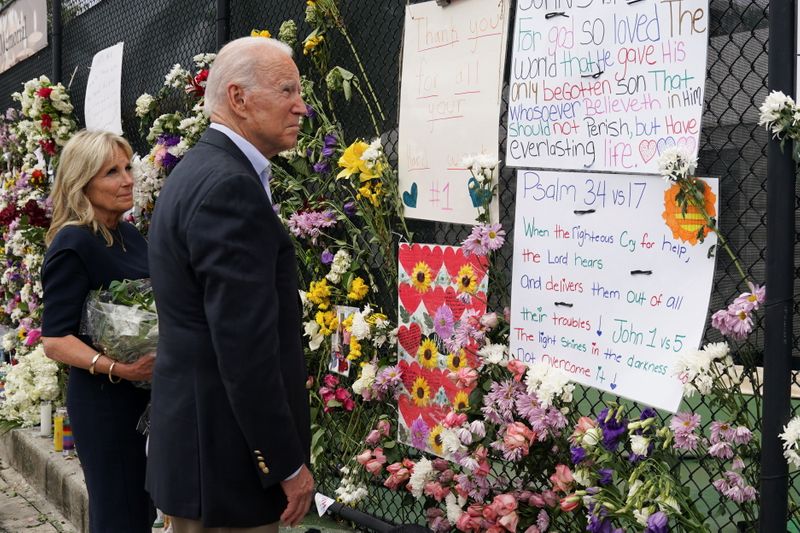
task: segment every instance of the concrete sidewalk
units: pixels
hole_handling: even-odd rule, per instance
[[[38,437],[38,429],[17,429],[0,435],[0,509],[0,533],[23,531],[34,533],[48,533],[61,532],[65,533],[88,532],[88,496],[79,462],[76,457],[66,458],[59,452],[52,451],[52,438]],[[294,528],[281,528],[281,531],[300,533],[316,530],[322,533],[340,533],[354,531],[326,517],[319,518],[314,514],[309,514],[303,524]],[[5,526],[6,512],[11,520],[16,519],[16,514],[22,522]],[[311,513],[315,513],[312,503]]]

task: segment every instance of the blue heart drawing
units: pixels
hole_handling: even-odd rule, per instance
[[[418,187],[415,181],[411,186],[410,191],[403,192],[403,201],[405,205],[412,208],[416,208],[417,203],[418,191]]]
[[[473,207],[481,207],[490,201],[491,197],[491,191],[481,189],[479,184],[475,177],[471,177],[468,182],[468,188],[470,197],[472,201]]]
[[[612,390],[615,390],[617,386],[617,384],[615,383],[611,383],[610,386]]]

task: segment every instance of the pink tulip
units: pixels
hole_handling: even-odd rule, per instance
[[[560,503],[560,507],[562,511],[567,512],[573,511],[579,507],[581,499],[578,495],[572,494],[561,499]]]

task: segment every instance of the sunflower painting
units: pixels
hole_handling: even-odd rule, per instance
[[[486,257],[471,255],[466,257],[460,247],[418,244],[402,244],[399,249],[398,314],[400,319],[398,335],[398,363],[404,374],[404,386],[398,401],[399,413],[399,437],[402,442],[440,456],[444,456],[441,422],[450,411],[468,409],[471,388],[459,389],[451,376],[468,367],[471,359],[470,344],[450,350],[448,344],[457,334],[462,317],[468,311],[485,314],[488,284]]]

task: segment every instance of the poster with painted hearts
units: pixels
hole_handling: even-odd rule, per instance
[[[400,322],[398,332],[398,363],[402,373],[403,389],[398,399],[399,417],[399,440],[417,448],[444,457],[441,437],[442,421],[450,410],[468,408],[471,388],[459,388],[450,375],[467,366],[475,367],[477,362],[474,343],[457,350],[450,350],[446,341],[456,334],[463,321],[480,318],[486,311],[486,297],[488,285],[488,263],[485,257],[465,256],[460,247],[424,244],[401,244],[399,251],[398,301]]]
[[[682,146],[697,154],[703,106],[710,19],[708,0],[691,0],[648,2],[566,2],[556,11],[552,2],[534,2],[527,0],[516,3],[508,97],[506,166],[658,174],[658,157],[670,146]]]

